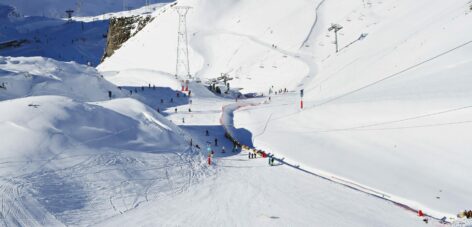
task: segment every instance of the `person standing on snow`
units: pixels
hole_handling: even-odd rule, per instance
[[[205,135],[208,136],[209,136],[209,132],[210,131],[206,130]]]
[[[218,146],[218,141],[216,137],[214,141],[215,142],[215,146]]]
[[[225,153],[225,147],[223,145],[222,149],[222,153]]]

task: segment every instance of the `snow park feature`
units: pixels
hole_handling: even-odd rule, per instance
[[[180,0],[175,2],[139,0],[114,1],[66,0],[0,0],[0,226],[472,226],[472,183],[469,171],[472,157],[471,127],[472,17],[469,0],[432,1],[424,0],[345,1],[341,0]]]

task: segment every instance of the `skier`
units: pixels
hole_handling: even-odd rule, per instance
[[[177,108],[173,109],[175,110],[175,113],[177,113]]]
[[[173,98],[171,98],[170,101],[170,103],[173,103]]]
[[[207,129],[205,133],[207,137],[208,135],[209,137],[209,131]]]
[[[176,93],[176,97],[179,98],[180,96],[180,95],[177,91]]]
[[[160,99],[161,104],[165,101],[162,99]]]
[[[211,165],[212,161],[211,160],[211,154],[212,153],[208,154],[208,165]]]
[[[223,145],[222,149],[222,153],[225,153],[225,147]]]
[[[129,91],[130,93],[131,96],[133,92],[132,90]]]
[[[160,108],[158,106],[157,111],[159,114],[160,112]]]
[[[188,111],[191,112],[192,112],[191,108],[189,108]]]
[[[190,147],[194,146],[193,145],[193,139],[191,137],[190,142]]]
[[[218,141],[216,137],[214,141],[215,142],[215,146],[218,146]]]
[[[112,91],[108,91],[109,100],[110,99],[112,98]]]
[[[235,153],[236,153],[238,149],[237,145],[233,145],[233,147],[232,152]]]
[[[185,118],[182,118],[182,123],[185,123]]]
[[[190,97],[192,92],[191,91],[190,89],[189,92],[188,96]]]
[[[148,88],[151,88],[151,84],[149,82]]]

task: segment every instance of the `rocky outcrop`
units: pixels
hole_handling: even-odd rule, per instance
[[[14,40],[2,42],[0,44],[0,50],[10,48],[16,48],[22,46],[24,44],[28,43],[29,41],[25,39],[22,39],[18,40]]]
[[[136,34],[141,30],[149,23],[154,19],[150,16],[133,16],[131,17],[126,17],[114,18],[110,19],[109,27],[107,37],[107,43],[105,51],[103,56],[101,60],[102,62],[108,57],[112,56],[115,51],[120,48],[123,43]]]

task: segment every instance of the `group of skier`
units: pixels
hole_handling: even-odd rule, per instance
[[[463,218],[472,219],[472,210],[465,210],[461,212],[457,215],[459,218]]]
[[[271,86],[269,89],[269,95],[272,95],[274,93],[275,95],[287,93],[288,91],[288,89],[287,88],[276,90],[274,90],[274,86]]]

